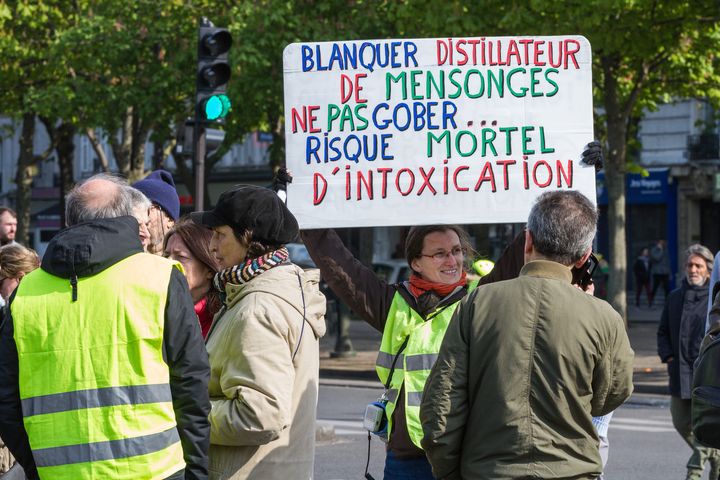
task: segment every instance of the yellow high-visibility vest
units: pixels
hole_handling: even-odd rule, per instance
[[[450,321],[460,301],[440,307],[430,314],[426,320],[410,307],[401,294],[395,293],[383,332],[380,350],[376,362],[376,371],[381,382],[386,385],[393,362],[397,357],[388,392],[388,402],[386,406],[388,439],[392,430],[392,415],[399,400],[405,401],[405,413],[408,432],[411,440],[418,448],[422,448],[420,443],[423,436],[419,413],[423,390],[431,369],[437,359],[443,339]],[[479,285],[477,281],[468,282],[468,292],[473,290]],[[404,383],[404,399],[398,399],[399,393]],[[404,350],[398,355],[399,350],[407,339],[407,344]]]
[[[39,475],[48,479],[110,478],[115,479],[163,479],[183,469],[185,465],[173,407],[169,381],[169,369],[162,355],[164,319],[170,275],[176,263],[154,255],[139,252],[93,276],[79,278],[77,285],[77,301],[72,301],[71,282],[38,269],[23,277],[11,306],[19,364],[19,388],[25,426]]]

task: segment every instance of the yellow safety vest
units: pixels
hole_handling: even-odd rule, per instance
[[[178,264],[154,255],[140,253],[131,256],[93,276],[80,278],[77,285],[77,301],[71,301],[71,282],[38,269],[23,278],[11,307],[19,362],[19,387],[25,426],[40,478],[52,479],[110,478],[115,479],[163,479],[185,468],[183,453],[177,428],[169,382],[169,369],[162,356],[164,314],[171,271]]]
[[[381,382],[386,385],[393,361],[397,358],[389,387],[386,409],[388,424],[388,439],[392,430],[392,415],[396,407],[399,392],[404,383],[405,416],[409,435],[413,443],[420,448],[423,434],[419,413],[425,383],[436,360],[445,334],[451,318],[460,301],[441,306],[429,315],[426,320],[408,305],[400,293],[395,293],[384,329],[380,350],[376,362],[376,371]],[[468,282],[468,292],[477,288],[477,281]],[[399,356],[398,352],[407,339],[407,344]]]

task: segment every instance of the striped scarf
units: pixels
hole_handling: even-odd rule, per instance
[[[262,273],[288,260],[289,256],[288,250],[284,247],[256,258],[246,260],[244,263],[230,267],[216,273],[214,280],[215,287],[221,292],[225,292],[225,285],[228,283],[239,285],[246,283]]]

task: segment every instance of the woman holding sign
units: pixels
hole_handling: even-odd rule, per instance
[[[311,256],[320,269],[323,277],[335,293],[364,320],[383,334],[376,370],[380,379],[387,388],[384,396],[387,419],[387,454],[384,478],[388,480],[404,478],[433,479],[431,468],[420,445],[423,434],[419,416],[419,407],[425,382],[438,352],[446,329],[459,301],[478,285],[478,281],[468,282],[466,274],[467,253],[471,250],[467,235],[461,227],[450,225],[433,225],[410,228],[405,245],[405,256],[412,270],[409,281],[391,285],[377,278],[372,270],[361,264],[344,245],[334,230],[307,230],[302,232],[302,237]],[[522,266],[524,238],[521,234],[506,251],[492,272],[479,281],[484,283],[516,277]]]
[[[405,245],[405,257],[412,271],[409,281],[391,285],[377,278],[372,270],[361,264],[343,244],[336,232],[331,229],[301,231],[304,243],[325,280],[336,295],[364,320],[383,334],[375,369],[386,388],[380,400],[367,408],[365,423],[370,430],[381,409],[385,411],[385,424],[378,420],[378,434],[387,440],[387,454],[384,473],[385,480],[406,479],[433,480],[431,467],[421,447],[423,433],[419,415],[419,408],[426,380],[437,356],[449,322],[460,301],[478,285],[517,277],[524,263],[524,234],[518,235],[506,249],[491,272],[479,280],[469,282],[466,275],[471,247],[465,230],[455,225],[413,226],[408,233]],[[603,165],[599,142],[592,142],[583,153],[583,161],[598,168]]]

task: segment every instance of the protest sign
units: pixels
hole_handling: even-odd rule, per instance
[[[549,37],[496,37],[294,43],[284,49],[286,165],[295,178],[288,188],[288,205],[303,228],[408,225],[443,223],[484,223],[525,222],[534,199],[542,192],[561,189],[579,190],[595,203],[595,170],[579,162],[584,146],[593,140],[591,53],[589,42],[582,36],[553,36]]]

